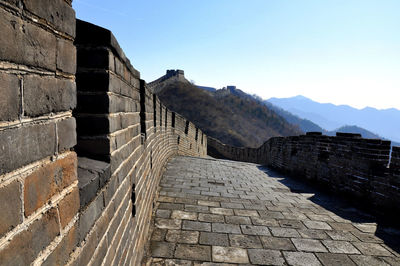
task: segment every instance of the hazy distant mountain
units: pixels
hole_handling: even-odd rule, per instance
[[[299,116],[294,115],[291,113],[267,101],[264,101],[264,104],[281,116],[287,120],[291,124],[299,126],[300,129],[305,132],[325,132],[325,130],[318,125],[309,120],[300,118]]]
[[[334,130],[344,125],[356,125],[381,136],[388,139],[400,142],[400,111],[394,108],[379,110],[374,108],[368,107],[360,110],[346,105],[336,105],[329,103],[319,103],[311,100],[303,96],[295,96],[297,97],[285,98],[272,98],[267,101],[284,109],[302,118],[308,119],[322,127],[330,131]]]
[[[349,133],[355,133],[362,134],[360,135],[364,138],[377,139],[382,139],[382,137],[367,130],[354,125],[350,126],[351,125],[345,125],[347,126],[343,126],[335,130],[331,131],[324,132],[325,135],[331,136],[335,136],[336,134],[336,132]]]

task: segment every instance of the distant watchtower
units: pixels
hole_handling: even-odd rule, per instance
[[[179,80],[179,78],[184,78],[184,70],[179,70],[179,69],[177,70],[167,70],[166,72],[166,76],[164,77],[169,78],[175,76],[177,76]]]

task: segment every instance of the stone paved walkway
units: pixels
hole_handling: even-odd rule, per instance
[[[308,265],[400,265],[400,255],[395,250],[400,251],[400,234],[398,230],[377,225],[375,218],[364,213],[337,198],[321,193],[295,180],[281,176],[258,165],[238,162],[187,157],[176,157],[169,164],[161,182],[161,188],[146,265]]]

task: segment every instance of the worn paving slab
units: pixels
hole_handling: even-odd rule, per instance
[[[363,212],[336,196],[329,195],[305,184],[301,181],[277,173],[255,164],[222,160],[187,157],[176,157],[169,162],[160,184],[160,190],[151,232],[151,239],[144,265],[290,265],[400,265],[400,230],[379,224],[374,216]]]

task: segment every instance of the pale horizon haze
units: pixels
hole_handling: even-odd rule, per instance
[[[74,0],[73,5],[78,18],[111,30],[134,67],[141,72],[141,77],[150,82],[165,74],[166,69],[183,69],[187,79],[194,81],[198,85],[220,88],[229,85],[235,85],[240,89],[251,94],[256,94],[264,99],[275,97],[281,98],[302,95],[318,102],[349,105],[358,108],[369,106],[380,109],[395,108],[400,110],[400,1],[392,0],[373,1],[369,0],[342,0],[330,1],[308,0],[301,1],[287,0],[205,0],[201,1],[179,0],[130,1],[124,0],[107,1],[103,0]]]

